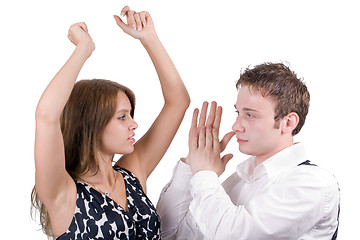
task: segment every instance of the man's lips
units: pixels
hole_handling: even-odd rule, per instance
[[[244,139],[237,138],[237,142],[239,143],[243,143],[248,142],[248,140],[244,140]]]

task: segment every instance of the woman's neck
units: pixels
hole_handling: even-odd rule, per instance
[[[80,175],[80,178],[90,183],[95,184],[100,184],[105,186],[109,185],[113,185],[115,180],[114,177],[114,171],[112,165],[112,159],[109,157],[105,158],[105,157],[99,154],[100,155],[97,159],[98,163],[98,167],[97,169],[95,168],[91,169],[83,175]]]

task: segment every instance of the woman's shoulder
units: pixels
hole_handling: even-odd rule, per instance
[[[119,172],[123,175],[124,179],[128,179],[129,178],[133,181],[139,182],[139,180],[135,175],[134,173],[133,173],[129,170],[120,166],[116,165],[113,168],[114,170]]]

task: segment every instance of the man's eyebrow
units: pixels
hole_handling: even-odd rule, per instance
[[[243,108],[243,111],[248,111],[259,112],[257,110],[250,108]]]
[[[241,110],[245,111],[249,111],[258,112],[257,110],[250,108],[246,108],[246,107]],[[237,110],[238,110],[236,106],[236,104],[234,104],[234,108]]]

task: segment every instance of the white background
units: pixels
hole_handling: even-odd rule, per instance
[[[128,5],[138,11],[146,10],[151,13],[158,33],[179,71],[192,99],[192,103],[176,136],[167,153],[148,181],[148,195],[155,205],[162,187],[170,180],[173,167],[178,159],[187,154],[187,136],[193,109],[201,106],[202,101],[216,100],[224,109],[221,135],[230,130],[236,116],[233,106],[236,100],[235,83],[242,68],[268,61],[280,61],[289,62],[292,69],[304,78],[311,95],[311,107],[305,126],[295,140],[305,142],[309,159],[333,172],[338,180],[341,190],[341,211],[339,239],[354,239],[358,231],[359,201],[357,197],[359,178],[359,102],[359,66],[360,44],[359,29],[360,17],[356,1],[310,1],[250,0],[246,1],[212,0],[176,0],[98,1],[86,0],[38,1],[14,1],[1,2],[0,11],[1,36],[0,41],[0,92],[1,116],[0,120],[2,164],[1,182],[1,232],[13,239],[46,239],[30,216],[30,193],[34,183],[33,145],[34,141],[34,114],[37,102],[43,90],[70,55],[74,48],[67,38],[68,27],[75,22],[83,21],[87,23],[91,35],[96,45],[96,49],[80,74],[79,79],[103,78],[117,81],[131,88],[137,96],[135,119],[139,125],[136,134],[136,140],[146,131],[162,107],[162,96],[155,71],[149,58],[139,42],[126,35],[115,24],[112,15],[119,13],[123,6]],[[223,175],[222,180],[233,171],[236,165],[248,157],[238,153],[236,141],[232,140],[226,151],[235,155]]]

